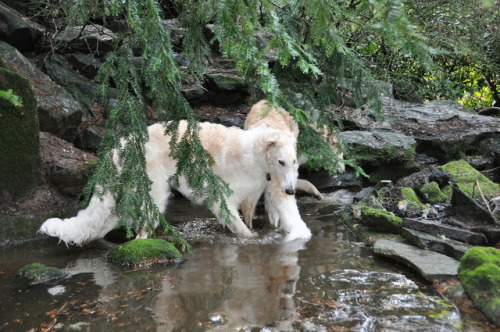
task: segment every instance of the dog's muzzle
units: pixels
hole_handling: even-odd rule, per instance
[[[287,189],[286,188],[285,193],[289,195],[294,195],[295,191],[294,189]]]

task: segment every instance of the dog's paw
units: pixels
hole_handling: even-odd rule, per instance
[[[287,241],[292,241],[296,239],[309,239],[312,235],[311,231],[306,226],[304,227],[300,227],[292,229],[286,236],[285,239]]]

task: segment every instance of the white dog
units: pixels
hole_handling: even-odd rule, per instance
[[[225,199],[231,215],[231,222],[227,224],[219,212],[220,207],[217,203],[210,208],[220,223],[228,226],[231,231],[243,236],[253,236],[251,232],[239,217],[238,209],[243,201],[249,197],[260,197],[267,184],[266,175],[271,174],[277,190],[287,196],[293,197],[295,191],[298,173],[298,164],[296,156],[296,137],[292,132],[266,128],[257,128],[247,131],[234,127],[230,128],[210,123],[200,123],[199,138],[204,147],[211,155],[214,161],[212,168],[229,186],[233,193]],[[118,219],[114,212],[115,200],[109,192],[101,198],[93,197],[86,209],[82,210],[74,217],[62,220],[57,218],[49,219],[42,224],[40,231],[49,235],[58,237],[67,243],[80,245],[103,236],[115,227]],[[165,125],[155,124],[149,127],[149,139],[145,146],[148,177],[152,180],[151,195],[161,212],[165,211],[170,191],[169,179],[176,171],[176,162],[170,155],[170,137],[165,135]],[[187,198],[192,198],[192,191],[187,185],[185,179],[181,178],[178,190]],[[186,132],[187,125],[186,121],[181,121],[179,127],[179,138]],[[139,237],[148,236],[139,229]],[[119,165],[117,156],[114,162]]]
[[[286,237],[289,239],[296,237],[304,238],[310,236],[310,232],[300,216],[294,196],[288,195],[284,195],[279,189],[279,182],[276,175],[271,174],[269,180],[268,185],[265,191],[265,207],[268,214],[270,223],[276,227],[279,226],[290,234]],[[258,128],[271,128],[289,132],[297,138],[299,134],[299,129],[297,124],[293,118],[287,111],[282,108],[277,109],[273,107],[264,99],[252,106],[252,107],[246,118],[244,129],[251,130]],[[246,224],[251,228],[255,208],[260,196],[250,197],[242,203],[242,211]],[[297,184],[297,189],[306,192],[319,199],[324,199],[324,197],[313,184],[306,180],[302,179],[298,179]],[[338,149],[336,136],[324,134],[334,152],[340,157],[342,157],[341,153]],[[343,191],[340,191],[334,195],[334,200],[343,205],[352,198]],[[301,155],[298,160],[300,165],[307,162],[307,156]],[[340,164],[340,171],[344,172],[344,165]]]

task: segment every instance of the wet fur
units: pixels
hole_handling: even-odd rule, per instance
[[[238,209],[243,201],[248,197],[260,196],[267,184],[266,173],[275,174],[277,191],[294,191],[298,173],[298,166],[296,158],[296,136],[289,132],[266,128],[261,128],[245,131],[235,127],[230,128],[210,123],[200,123],[199,137],[204,147],[214,159],[213,171],[225,181],[233,192],[226,200],[228,208],[232,215],[229,225],[219,213],[220,204],[215,204],[211,209],[221,224],[226,225],[233,232],[243,236],[253,236],[251,232],[239,217]],[[44,222],[39,230],[43,233],[57,237],[67,243],[79,245],[103,237],[115,227],[118,219],[114,212],[115,201],[110,193],[105,193],[102,198],[93,197],[88,207],[78,213],[76,217],[65,219],[52,218]],[[151,195],[162,214],[166,209],[171,187],[168,180],[176,171],[176,161],[170,157],[170,137],[165,135],[165,127],[161,124],[155,124],[149,127],[149,139],[145,146],[148,177],[152,180]],[[181,178],[180,185],[175,188],[190,200],[193,191],[187,186],[185,179]],[[179,128],[179,136],[183,135],[187,127],[186,122],[181,121]],[[147,237],[147,233],[138,228],[138,237]],[[120,164],[115,152],[115,165]],[[284,167],[278,161],[285,161],[288,166]]]

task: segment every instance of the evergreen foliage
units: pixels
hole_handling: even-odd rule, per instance
[[[202,146],[197,135],[196,117],[181,93],[181,82],[199,82],[213,56],[213,48],[223,56],[234,59],[239,73],[249,81],[255,99],[264,98],[288,110],[300,124],[302,132],[300,148],[309,155],[313,166],[334,171],[339,161],[322,139],[320,133],[306,125],[311,122],[335,132],[339,123],[331,110],[330,104],[341,104],[346,95],[351,94],[357,105],[377,111],[380,88],[357,49],[353,47],[357,34],[364,29],[388,42],[387,48],[428,64],[430,51],[409,21],[399,0],[295,0],[197,1],[193,0],[173,1],[184,29],[183,52],[190,64],[186,70],[181,70],[175,58],[169,32],[163,24],[162,2],[157,0],[111,0],[100,2],[77,0],[70,17],[81,25],[97,20],[104,23],[111,18],[124,18],[128,25],[128,31],[122,33],[114,51],[108,54],[98,76],[102,97],[106,98],[108,86],[116,87],[119,92],[119,101],[110,114],[106,124],[107,130],[99,154],[100,162],[87,187],[87,193],[101,194],[108,190],[114,195],[121,223],[130,230],[133,226],[142,225],[151,231],[155,221],[160,219],[178,247],[187,248],[188,244],[168,225],[149,195],[151,183],[146,174],[144,144],[147,140],[147,123],[146,110],[149,101],[161,121],[168,121],[167,133],[174,137],[171,143],[172,154],[178,161],[178,172],[171,181],[176,182],[183,174],[198,198],[204,198],[206,204],[222,203],[221,214],[227,216],[229,212],[225,206],[223,196],[230,194],[229,189],[211,170],[212,159]],[[180,119],[187,119],[189,123],[187,134],[177,138],[176,127]],[[133,57],[139,55],[142,59],[141,67],[134,65]],[[113,163],[113,153],[118,155],[120,162],[118,170]]]

